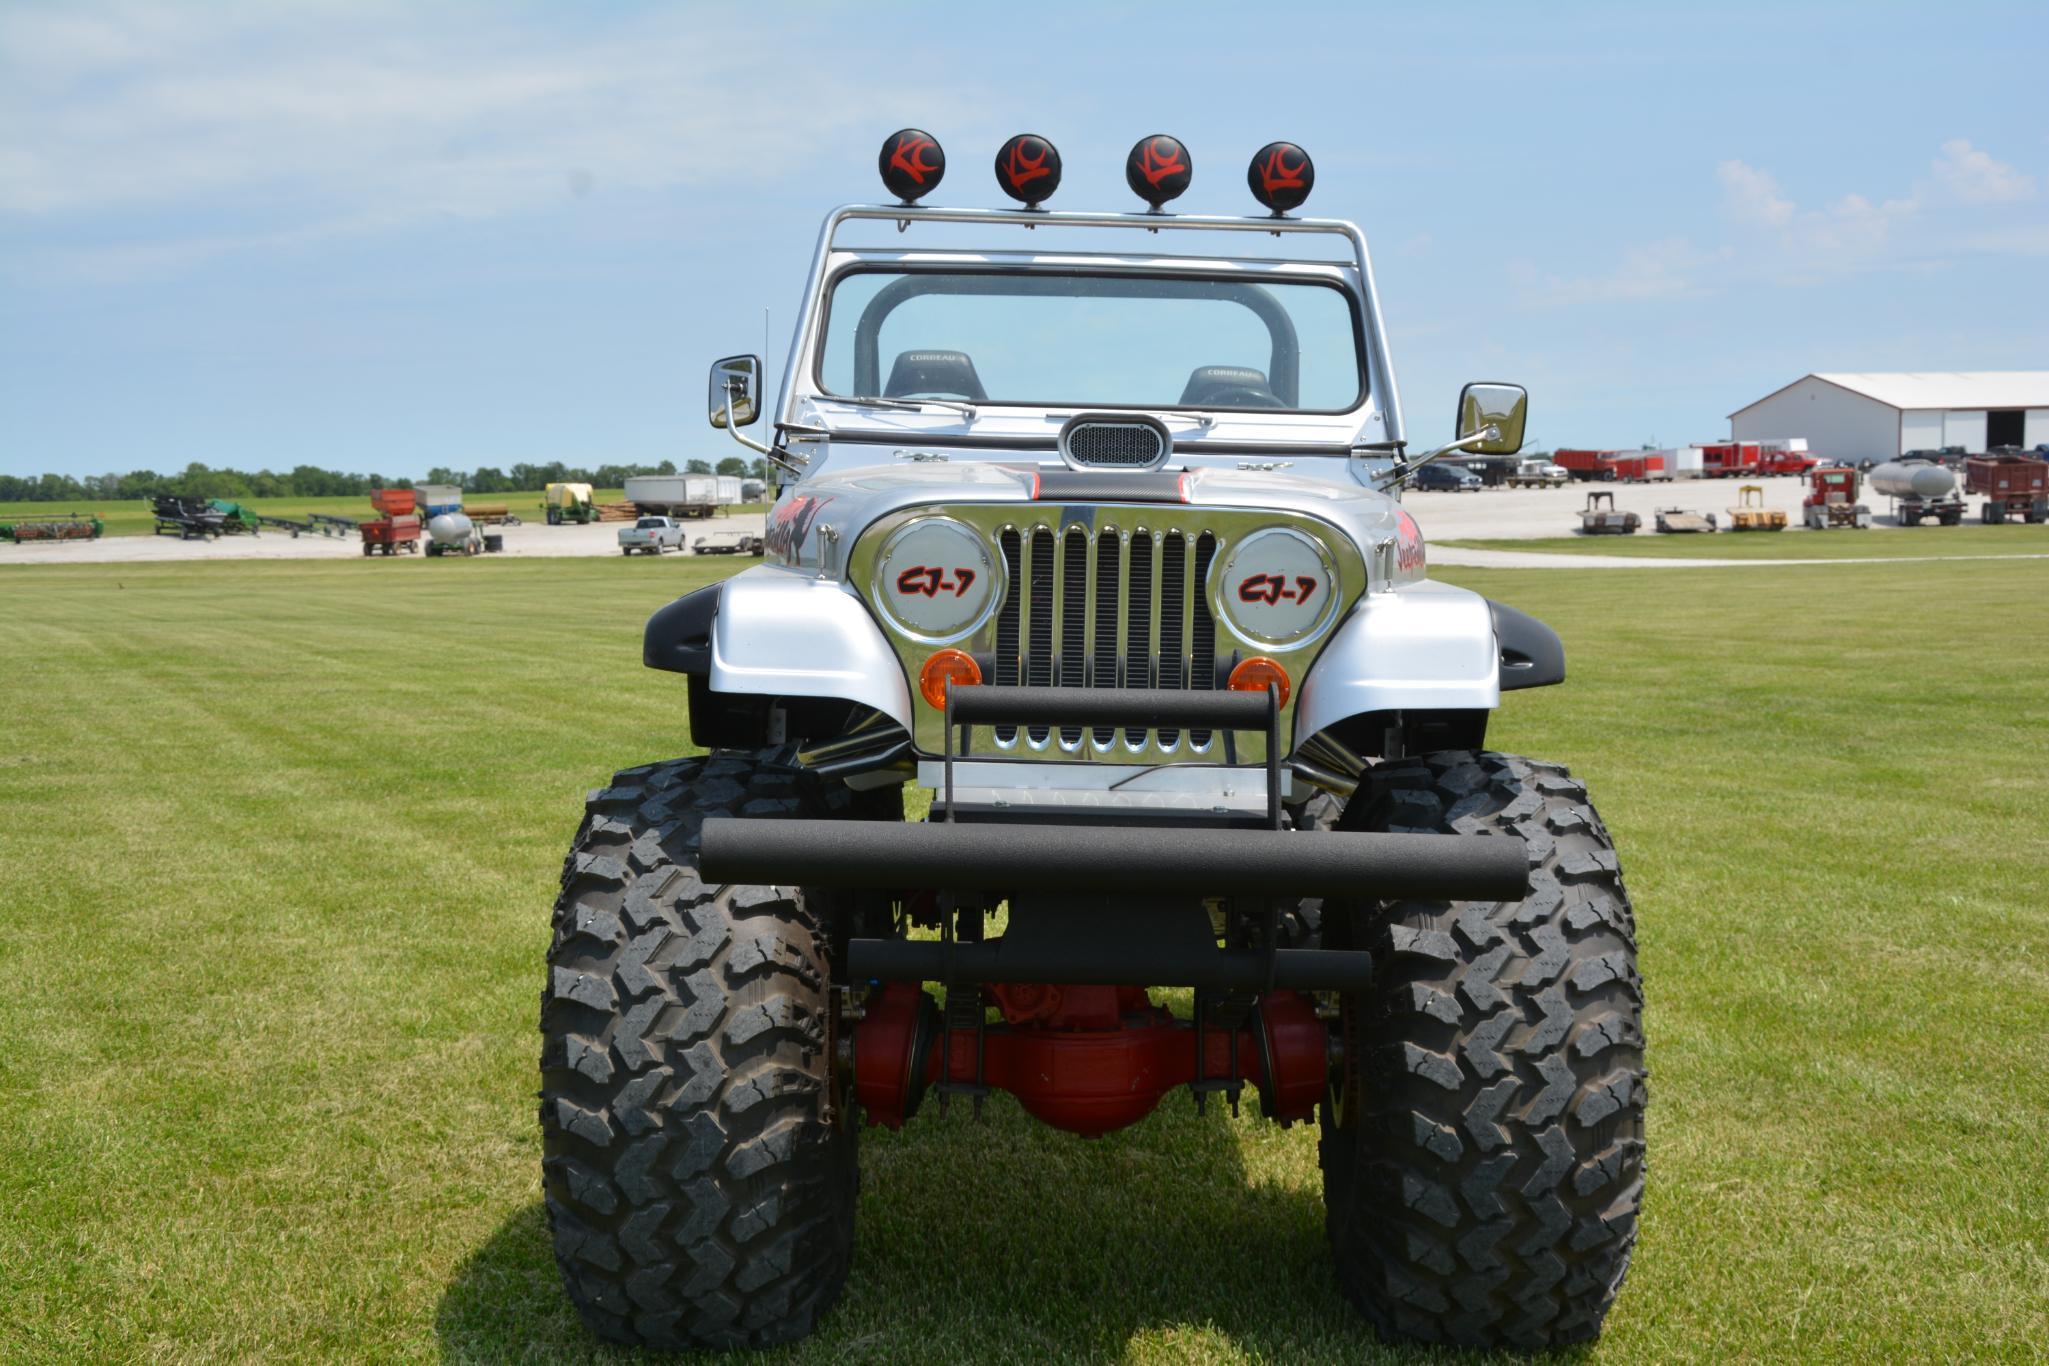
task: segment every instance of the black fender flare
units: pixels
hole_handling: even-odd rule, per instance
[[[643,662],[646,667],[708,679],[711,667],[713,624],[718,613],[723,584],[713,584],[688,593],[657,610],[648,620],[644,631]]]
[[[1493,620],[1499,649],[1499,687],[1503,692],[1559,684],[1566,679],[1565,653],[1561,638],[1545,623],[1521,611],[1489,599],[1488,603]]]

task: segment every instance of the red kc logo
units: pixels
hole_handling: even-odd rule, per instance
[[[1166,176],[1187,170],[1187,163],[1183,157],[1181,147],[1171,139],[1159,138],[1148,142],[1142,150],[1140,172],[1149,183],[1157,187]]]

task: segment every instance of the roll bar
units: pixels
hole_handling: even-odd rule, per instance
[[[1352,261],[1363,283],[1368,341],[1381,372],[1383,408],[1390,438],[1398,444],[1402,439],[1399,402],[1367,242],[1359,227],[1348,220],[1281,216],[1258,217],[1225,215],[924,207],[920,205],[846,205],[832,210],[823,224],[806,285],[800,327],[795,330],[783,374],[779,423],[791,423],[798,360],[808,347],[817,323],[819,296],[837,232],[846,223],[868,221],[894,222],[902,232],[913,223],[947,223],[990,226],[1113,228],[1159,231],[1194,231],[1323,235],[1343,238],[1351,247]]]

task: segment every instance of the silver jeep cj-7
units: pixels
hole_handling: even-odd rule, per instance
[[[1094,1136],[1140,1120],[1174,1087],[1237,1102],[1248,1085],[1271,1120],[1319,1122],[1328,1229],[1339,1286],[1386,1338],[1535,1349],[1595,1337],[1628,1266],[1643,1181],[1645,1085],[1632,915],[1608,832],[1567,770],[1484,747],[1502,692],[1563,681],[1563,648],[1548,627],[1506,606],[1426,578],[1423,539],[1392,490],[1444,452],[1514,453],[1521,445],[1526,395],[1511,384],[1467,385],[1450,446],[1410,457],[1365,237],[1353,223],[1297,217],[1314,169],[1292,143],[1261,149],[1248,180],[1270,217],[1167,214],[1191,161],[1175,138],[1142,139],[1126,166],[1147,213],[1047,212],[1060,157],[1042,137],[1014,137],[997,153],[997,183],[1023,207],[1001,211],[920,207],[946,166],[936,140],[908,129],[885,142],[879,165],[897,204],[832,212],[813,261],[770,441],[743,436],[762,411],[758,357],[713,366],[710,417],[780,471],[763,564],[673,602],[647,624],[645,663],[686,677],[691,738],[709,754],[629,769],[593,795],[565,866],[541,1015],[546,1204],[568,1293],[593,1331],[613,1340],[676,1348],[764,1345],[806,1334],[832,1306],[850,1269],[860,1129],[1001,1089],[1047,1124]]]

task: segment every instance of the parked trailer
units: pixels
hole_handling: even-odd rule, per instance
[[[1980,519],[1989,526],[2012,520],[2039,523],[2049,521],[2049,462],[2037,457],[2018,455],[1972,456],[1965,461],[1966,492],[1985,496]]]
[[[378,553],[388,556],[398,552],[417,553],[421,545],[422,522],[416,511],[418,500],[415,490],[409,489],[385,488],[371,491],[369,502],[384,516],[358,523],[363,540],[363,555]]]
[[[404,514],[363,521],[358,524],[363,540],[362,552],[366,557],[378,553],[388,556],[398,552],[415,553],[420,549],[421,521],[416,515]]]
[[[1660,456],[1663,460],[1667,477],[1671,479],[1698,479],[1704,477],[1704,461],[1701,447],[1696,444],[1672,448],[1662,448],[1650,453]]]
[[[1927,519],[1949,527],[1960,524],[1965,508],[1964,500],[1956,492],[1957,483],[1955,473],[1944,465],[1925,460],[1904,459],[1881,464],[1869,472],[1869,483],[1873,490],[1892,499],[1895,518],[1899,525],[1912,527]]]
[[[18,543],[99,539],[104,533],[104,524],[94,513],[74,514],[66,516],[46,515],[23,517],[0,522],[0,540]]]
[[[1846,466],[1824,466],[1812,470],[1810,491],[1803,500],[1802,519],[1806,528],[1816,530],[1842,528],[1868,529],[1871,525],[1871,509],[1858,501],[1859,471]]]
[[[1701,445],[1704,476],[1712,478],[1754,476],[1763,473],[1763,448],[1759,442],[1721,442]]]
[[[1782,531],[1789,525],[1788,514],[1782,510],[1767,508],[1764,504],[1764,490],[1761,485],[1747,484],[1739,488],[1739,504],[1730,509],[1730,530],[1734,532],[1759,531]]]
[[[1613,492],[1588,492],[1586,505],[1581,514],[1580,533],[1589,535],[1610,534],[1635,534],[1642,521],[1637,513],[1615,510]]]
[[[713,517],[721,506],[741,502],[741,479],[736,476],[685,474],[634,476],[625,481],[625,497],[641,514],[670,516],[681,519]]]
[[[1672,476],[1661,452],[1640,451],[1609,453],[1601,461],[1609,480],[1624,483],[1669,482]]]

